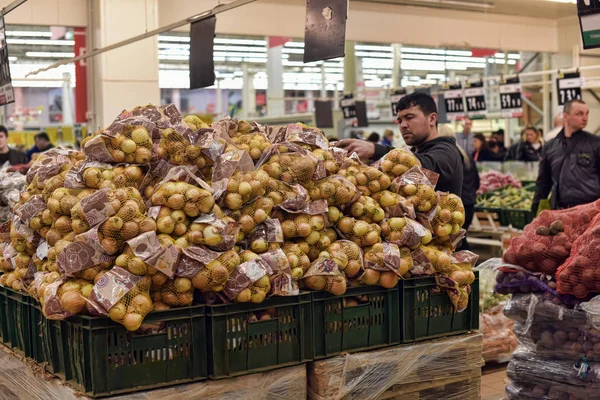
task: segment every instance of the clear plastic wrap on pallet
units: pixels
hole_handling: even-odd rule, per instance
[[[584,359],[574,362],[570,360],[550,360],[524,346],[520,346],[514,353],[507,368],[507,376],[513,381],[507,388],[507,394],[511,396],[513,391],[527,392],[526,387],[535,390],[537,386],[536,398],[569,399],[597,399],[600,388],[600,363],[589,362]],[[512,398],[527,398],[525,397],[510,397]],[[551,389],[554,394],[549,394]]]
[[[220,380],[212,380],[184,385],[178,385],[174,387],[124,395],[113,398],[117,400],[179,400],[183,399],[192,400],[305,400],[307,396],[306,365],[300,365],[266,372]]]
[[[351,400],[363,400],[389,398],[407,398],[409,393],[414,396],[415,392],[431,391],[440,386],[473,380],[479,385],[478,379],[481,375],[482,357],[482,334],[472,334],[408,345],[394,347],[376,351],[348,354],[310,363],[308,369],[308,398],[312,400],[338,399]],[[463,384],[463,390],[458,390],[456,394],[443,395],[443,399],[479,399],[479,392]],[[418,398],[439,398],[439,392],[437,396]]]

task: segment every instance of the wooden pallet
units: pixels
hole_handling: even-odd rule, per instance
[[[318,400],[330,399],[361,400],[397,398],[401,395],[403,400],[411,398],[420,399],[429,398],[427,393],[435,393],[436,388],[443,392],[449,384],[460,393],[453,397],[447,393],[440,398],[461,400],[470,399],[472,395],[478,396],[479,382],[483,363],[482,354],[482,334],[469,334],[465,335],[399,346],[368,352],[343,355],[309,363],[308,370],[309,399]],[[438,400],[441,396],[434,394],[431,399]]]

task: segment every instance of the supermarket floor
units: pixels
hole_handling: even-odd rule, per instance
[[[500,364],[502,365],[485,366],[482,372],[481,389],[481,400],[502,400],[504,397],[504,391],[506,384],[507,377],[506,372],[506,364]]]

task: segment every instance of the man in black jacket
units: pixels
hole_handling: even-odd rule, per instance
[[[595,201],[600,197],[600,137],[594,135],[583,130],[587,125],[589,113],[589,107],[581,100],[573,100],[564,105],[564,127],[556,137],[548,142],[543,148],[538,177],[536,194],[532,204],[532,211],[537,211],[540,200],[546,199],[551,192],[551,209],[559,209],[568,208]]]
[[[463,180],[463,164],[461,155],[456,145],[456,139],[452,137],[439,137],[437,129],[438,117],[436,104],[432,97],[424,93],[415,92],[402,98],[398,103],[397,107],[401,133],[406,144],[413,147],[413,151],[423,167],[440,175],[436,188],[440,191],[449,192],[461,196]],[[338,142],[337,146],[345,148],[349,154],[356,152],[360,158],[365,159],[377,160],[394,148],[390,146],[385,146],[357,139],[345,139]]]

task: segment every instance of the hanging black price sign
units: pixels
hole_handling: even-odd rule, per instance
[[[4,14],[0,12],[0,105],[4,105],[15,101],[10,71],[8,49],[6,41],[6,30],[4,20]]]
[[[463,98],[463,90],[461,84],[455,85],[450,85],[448,89],[443,91],[444,99],[445,106],[447,119],[451,121],[454,120],[459,119],[465,116]]]
[[[397,105],[401,98],[405,96],[406,94],[406,89],[402,88],[398,89],[392,90],[391,97],[392,117],[395,121],[397,118]]]
[[[474,117],[479,116],[485,116],[486,112],[486,105],[485,94],[483,86],[483,82],[479,82],[467,83],[465,91],[466,103],[467,107],[467,111],[469,115]]]
[[[557,80],[558,98],[558,104],[561,111],[566,103],[572,100],[576,99],[581,100],[582,98],[581,90],[582,82],[579,72],[574,73],[560,74]]]
[[[355,101],[352,94],[348,95],[344,95],[344,98],[340,100],[340,107],[343,113],[344,119],[347,126],[357,126],[356,107]]]
[[[523,112],[521,94],[521,87],[519,78],[506,79],[508,80],[499,86],[500,99],[500,103],[503,117],[507,118],[514,117],[519,117],[523,116]]]

